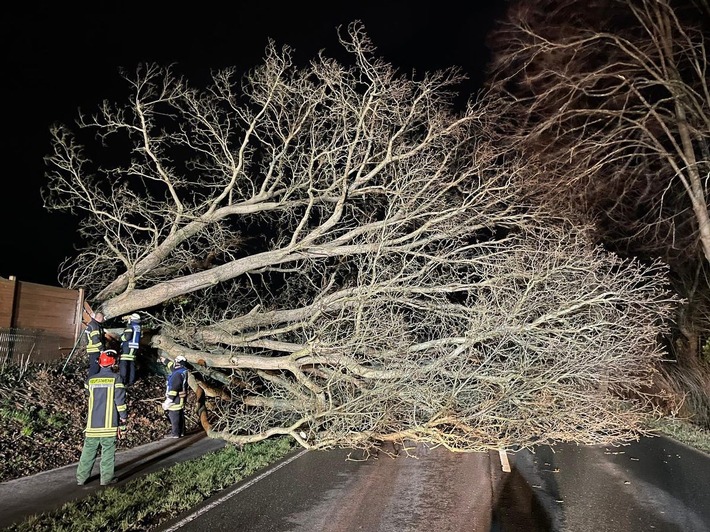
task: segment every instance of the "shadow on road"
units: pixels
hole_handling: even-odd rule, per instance
[[[520,473],[517,468],[512,468],[511,472],[504,476],[504,482],[495,502],[491,527],[491,532],[518,532],[522,531],[531,532],[549,532],[553,530],[550,517],[530,485]]]

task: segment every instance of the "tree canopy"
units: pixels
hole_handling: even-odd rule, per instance
[[[524,165],[500,148],[493,134],[496,117],[473,99],[464,111],[455,111],[452,103],[463,74],[455,68],[408,77],[378,57],[361,24],[355,22],[339,35],[353,62],[349,66],[322,55],[303,68],[293,64],[290,48],[268,43],[263,64],[238,79],[234,70],[215,71],[207,88],[193,88],[169,66],[143,65],[124,75],[132,93],[124,104],[105,102],[95,114],[81,114],[75,130],[56,125],[44,201],[48,207],[80,214],[86,247],[62,266],[65,285],[86,288],[94,305],[111,318],[139,310],[148,315],[149,345],[163,355],[187,357],[210,435],[243,444],[286,433],[308,448],[345,446],[369,449],[383,441],[417,440],[464,452],[560,440],[595,444],[634,438],[647,414],[641,392],[663,350],[658,341],[676,300],[667,289],[665,265],[623,259],[591,243],[585,228],[578,228],[525,200]]]

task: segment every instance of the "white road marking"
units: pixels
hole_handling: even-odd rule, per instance
[[[233,491],[223,496],[209,504],[203,507],[199,510],[187,516],[180,521],[169,528],[164,532],[171,532],[178,529],[213,508],[221,504],[230,498],[256,483],[309,451],[304,449],[289,459],[282,462],[254,478]]]

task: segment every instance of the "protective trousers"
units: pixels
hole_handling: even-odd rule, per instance
[[[178,410],[168,410],[166,413],[169,420],[171,424],[171,436],[176,437],[182,437],[185,433],[185,422],[184,409]]]
[[[97,455],[99,447],[101,447],[100,472],[100,481],[102,485],[110,482],[114,475],[115,463],[116,437],[111,435],[110,437],[89,437],[85,438],[83,447],[76,473],[77,482],[83,484],[87,481],[91,474]]]
[[[119,363],[119,373],[123,379],[126,386],[131,386],[135,383],[136,375],[135,364],[134,360],[125,360],[124,357],[126,355],[121,355]]]

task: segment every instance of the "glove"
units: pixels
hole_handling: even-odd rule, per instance
[[[167,398],[161,405],[163,410],[168,410],[171,405],[172,407],[173,401],[169,398]]]
[[[117,436],[119,440],[123,438],[126,435],[127,431],[127,426],[125,423],[118,426]]]

